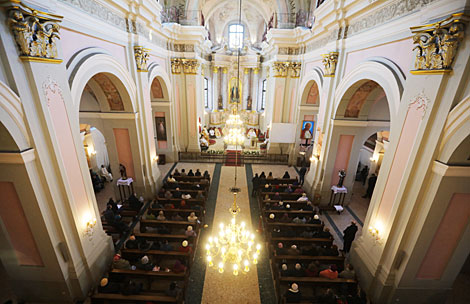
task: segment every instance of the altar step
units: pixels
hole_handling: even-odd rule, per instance
[[[227,153],[225,159],[225,165],[228,166],[243,166],[243,161],[241,153],[241,151],[231,150],[227,150]]]

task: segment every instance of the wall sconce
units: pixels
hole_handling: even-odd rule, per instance
[[[368,230],[371,235],[377,244],[382,244],[382,239],[380,235],[381,231],[383,231],[382,226],[380,223],[377,223],[377,226],[381,227],[379,228],[375,226],[369,226]]]
[[[91,237],[93,233],[93,229],[95,226],[97,222],[97,219],[95,218],[90,218],[86,223],[85,234]]]
[[[152,158],[154,162],[158,162],[159,158],[159,157],[160,156],[156,155]]]
[[[369,159],[373,162],[378,162],[379,158],[379,155],[377,154],[373,154],[373,156]]]
[[[96,155],[96,152],[93,148],[93,147],[88,146],[87,148],[87,152],[89,156]]]
[[[315,154],[312,154],[311,158],[310,156],[310,160],[311,162],[315,161],[319,161],[319,155]]]

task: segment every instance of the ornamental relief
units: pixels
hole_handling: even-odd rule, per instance
[[[289,74],[292,78],[296,78],[300,77],[301,66],[301,62],[274,62],[273,65],[274,77],[278,77],[283,78],[287,77]]]
[[[322,60],[323,65],[324,63],[325,75],[323,76],[328,77],[333,77],[335,74],[336,65],[338,60],[338,52],[331,52],[328,54],[322,54],[323,59]]]
[[[180,74],[182,70],[184,74],[193,74],[191,75],[197,74],[197,69],[199,65],[198,60],[196,59],[175,58],[174,58],[172,58],[171,61],[171,66],[172,74]]]
[[[60,39],[59,32],[60,28],[58,24],[63,17],[38,11],[22,3],[11,3],[11,7],[8,11],[8,23],[13,34],[21,55],[23,59],[31,60],[33,57],[37,60],[45,60],[56,59],[58,55],[57,48],[57,40]]]
[[[135,46],[134,49],[134,54],[137,67],[137,70],[141,72],[146,72],[147,70],[147,62],[149,58],[149,49],[144,48],[140,46]]]
[[[421,27],[410,28],[414,34],[413,39],[414,44],[418,44],[413,49],[416,53],[414,70],[412,73],[440,71],[441,72],[450,71],[453,60],[457,52],[460,41],[464,39],[464,33],[465,25],[462,21],[462,14],[455,14],[444,20],[428,25]]]

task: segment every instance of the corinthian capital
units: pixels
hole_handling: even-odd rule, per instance
[[[58,24],[62,20],[62,16],[46,13],[30,7],[22,2],[12,0],[10,1],[2,1],[1,6],[4,7],[8,14],[8,23],[13,34],[20,52],[20,59],[30,61],[45,61],[59,64],[61,60],[57,59],[58,54],[57,49],[57,40],[60,39],[59,32],[60,28]]]
[[[334,77],[335,74],[336,66],[338,59],[338,52],[331,52],[328,54],[322,54],[323,59],[322,61],[324,65],[325,72],[325,76],[328,77]]]
[[[136,62],[137,70],[140,72],[147,72],[147,62],[149,58],[149,49],[144,48],[141,46],[135,46],[134,49],[134,54]]]

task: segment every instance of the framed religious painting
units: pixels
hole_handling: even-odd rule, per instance
[[[155,117],[156,126],[156,130],[157,140],[160,141],[166,141],[167,139],[166,128],[166,124],[165,117]]]
[[[314,121],[310,121],[304,120],[302,124],[302,129],[300,134],[300,138],[303,139],[312,139],[313,135],[314,123]]]

